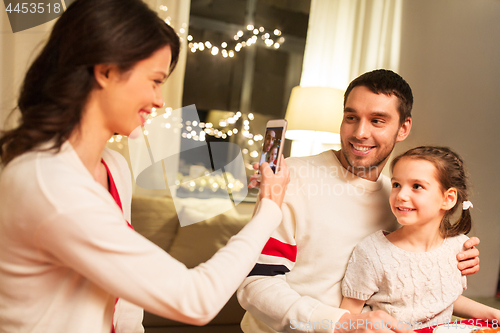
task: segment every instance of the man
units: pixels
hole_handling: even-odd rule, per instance
[[[395,230],[397,223],[389,207],[390,179],[380,174],[396,143],[402,141],[408,136],[412,124],[411,111],[413,100],[411,88],[398,74],[387,70],[377,70],[364,74],[352,81],[345,93],[343,121],[341,127],[341,150],[324,152],[315,156],[287,159],[291,180],[282,206],[283,221],[264,248],[258,262],[238,291],[238,300],[247,311],[241,325],[244,332],[343,332],[366,328],[370,331],[384,331],[383,322],[394,331],[407,332],[394,318],[381,311],[370,312],[354,315],[339,308],[342,299],[341,284],[351,253],[357,243],[377,230]],[[475,273],[478,269],[478,252],[475,248],[459,255],[475,259],[458,264],[463,274]],[[478,238],[470,238],[465,246],[470,249],[479,243]]]

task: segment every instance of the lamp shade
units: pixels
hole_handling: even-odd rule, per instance
[[[339,133],[343,115],[343,105],[344,91],[335,88],[327,87],[307,87],[295,86],[292,90],[285,117],[288,123],[286,137],[293,140],[301,139],[305,132],[302,131],[316,131],[316,136],[320,135],[323,142],[331,141],[329,133]],[[334,137],[338,140],[338,134]]]

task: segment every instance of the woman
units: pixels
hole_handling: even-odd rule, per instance
[[[273,230],[281,221],[280,207],[288,179],[288,172],[284,163],[282,171],[275,176],[267,165],[262,166],[261,201],[251,222],[208,262],[190,270],[127,226],[130,216],[131,184],[126,162],[119,154],[105,148],[105,144],[115,132],[126,136],[142,123],[153,107],[163,107],[160,86],[177,64],[179,49],[179,40],[175,32],[140,0],[76,0],[56,23],[47,44],[30,68],[25,78],[18,103],[22,116],[19,127],[2,134],[0,141],[1,162],[6,166],[0,177],[0,332],[35,332],[141,332],[142,312],[122,301],[115,306],[118,297],[159,315],[192,324],[202,325],[211,320],[227,301],[253,266],[259,253]]]

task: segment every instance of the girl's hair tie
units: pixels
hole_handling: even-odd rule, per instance
[[[469,208],[473,208],[473,205],[471,201],[463,201],[463,210],[468,210]]]

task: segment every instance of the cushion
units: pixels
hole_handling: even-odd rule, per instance
[[[234,205],[230,198],[218,198],[202,199],[193,197],[183,198],[176,198],[174,200],[175,207],[180,207],[179,218],[181,227],[187,226],[210,218],[226,212],[234,210]],[[183,213],[184,206],[188,209],[188,213]]]
[[[131,218],[131,222],[136,231],[153,242],[166,251],[170,249],[172,242],[176,235],[179,225],[179,220],[171,197],[151,197],[134,195],[132,199]]]
[[[185,264],[188,268],[192,268],[209,259],[214,255],[216,251],[222,247],[228,242],[229,238],[238,233],[251,218],[251,214],[245,215],[238,214],[235,208],[216,216],[208,214],[209,218],[203,221],[183,227],[179,228],[175,239],[169,251],[170,255]],[[203,214],[208,215],[203,210],[189,206],[184,206],[180,217],[192,220],[198,220],[203,219]]]

